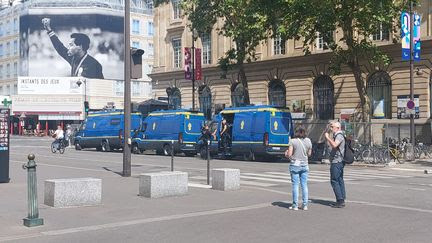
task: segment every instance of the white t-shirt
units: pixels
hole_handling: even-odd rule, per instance
[[[55,133],[56,137],[54,138],[59,139],[63,139],[64,137],[64,131],[62,130],[56,130]]]

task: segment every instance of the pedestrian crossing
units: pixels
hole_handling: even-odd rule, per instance
[[[268,187],[287,184],[291,184],[291,179],[289,171],[284,172],[278,171],[270,171],[268,172],[241,172],[240,177],[241,185],[246,185],[264,187]],[[405,175],[393,172],[394,171],[382,171],[362,169],[345,169],[344,174],[344,181],[351,181],[374,180],[383,179],[406,178],[414,177],[411,175]],[[318,170],[314,171],[309,171],[308,182],[313,183],[321,183],[330,182],[330,172],[322,170]],[[206,176],[192,176],[188,179],[196,183],[201,183],[206,180]]]

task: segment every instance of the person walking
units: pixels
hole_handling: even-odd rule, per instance
[[[306,130],[301,127],[296,129],[294,137],[290,141],[289,146],[285,153],[285,156],[290,159],[290,164],[289,169],[291,177],[292,187],[292,196],[293,202],[289,209],[298,210],[298,204],[299,184],[301,184],[302,192],[302,210],[308,210],[308,186],[307,184],[309,168],[308,163],[308,158],[312,153],[312,144],[310,139],[306,135]]]
[[[333,122],[329,124],[332,135],[329,131],[325,133],[325,137],[328,143],[331,150],[329,155],[330,165],[330,177],[331,185],[333,189],[336,199],[336,203],[331,205],[332,207],[337,208],[341,208],[345,207],[345,201],[346,197],[344,181],[343,176],[344,170],[344,166],[343,159],[345,151],[345,140],[343,132],[341,130],[341,124],[338,122]]]

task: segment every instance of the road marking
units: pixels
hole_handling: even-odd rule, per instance
[[[409,185],[424,186],[432,187],[432,184],[428,184],[416,183],[408,183]]]
[[[275,175],[258,174],[256,173],[242,173],[242,175],[252,176],[265,177],[275,178],[291,180],[291,178],[288,173],[287,176]],[[308,178],[308,180],[311,180],[311,178],[319,179],[323,179],[328,180],[328,178],[326,177],[315,176],[309,173]]]
[[[22,235],[14,236],[0,237],[0,241],[8,241],[13,240],[34,238],[38,237],[47,236],[55,236],[76,233],[110,229],[129,226],[134,225],[138,225],[151,223],[158,222],[168,221],[181,219],[198,217],[216,215],[234,212],[239,212],[243,211],[259,209],[263,208],[272,207],[271,201],[266,203],[263,203],[246,206],[218,209],[205,211],[180,214],[151,218],[140,219],[110,223],[106,224],[94,225],[56,230],[48,231],[43,231],[37,234]]]
[[[195,183],[188,183],[189,188],[190,187],[203,188],[209,189],[213,187],[210,185]]]
[[[240,183],[242,185],[250,185],[255,186],[268,187],[275,186],[278,184],[273,184],[260,182],[250,181],[245,180],[241,180]],[[206,177],[202,176],[192,176],[194,177],[190,177],[190,179],[205,180],[206,180]]]
[[[384,185],[372,185],[375,187],[389,188],[393,187],[392,186]]]
[[[103,170],[97,169],[93,169],[77,167],[66,166],[58,165],[54,165],[42,163],[37,163],[38,166],[44,166],[55,167],[71,169],[83,170],[90,171],[104,172],[108,172],[112,174],[112,171]],[[24,162],[20,161],[11,160],[11,162],[21,164],[25,164]]]
[[[420,169],[416,169],[402,168],[389,168],[392,170],[407,171],[420,172],[424,172],[424,170]]]
[[[426,191],[426,189],[422,188],[408,188],[408,190],[421,191]]]

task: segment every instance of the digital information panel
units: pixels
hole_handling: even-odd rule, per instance
[[[7,183],[10,181],[9,174],[9,125],[10,109],[0,108],[0,183]]]

